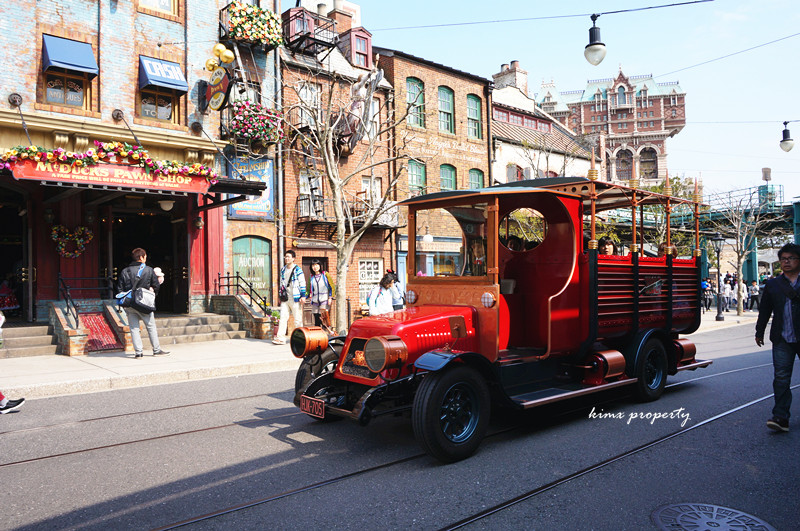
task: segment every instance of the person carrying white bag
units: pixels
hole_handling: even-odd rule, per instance
[[[170,353],[160,348],[154,313],[154,300],[163,279],[163,274],[159,276],[154,269],[146,265],[147,254],[143,248],[137,248],[132,251],[133,262],[121,272],[119,283],[117,298],[127,314],[134,348],[135,358],[143,358],[143,346],[139,326],[141,320],[145,324],[150,340],[154,356],[165,355]],[[153,307],[149,312],[142,304]],[[142,288],[142,293],[137,295],[138,288]],[[136,299],[144,295],[144,301]]]

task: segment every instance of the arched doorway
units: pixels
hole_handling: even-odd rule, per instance
[[[233,239],[233,265],[234,273],[237,273],[253,286],[255,290],[269,301],[272,301],[272,286],[271,241],[260,236],[243,236]]]
[[[631,179],[632,177],[633,154],[628,150],[622,150],[617,153],[616,160],[616,179],[626,181]]]
[[[658,163],[656,151],[652,148],[644,148],[640,154],[640,177],[643,179],[656,179],[658,176]]]

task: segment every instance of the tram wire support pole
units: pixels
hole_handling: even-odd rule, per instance
[[[721,271],[720,255],[724,243],[724,239],[720,233],[716,233],[711,239],[717,260],[717,310],[716,321],[724,321],[724,316],[722,312],[722,291],[721,280],[722,282]]]

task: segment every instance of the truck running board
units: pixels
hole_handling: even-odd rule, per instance
[[[623,380],[576,390],[567,390],[556,388],[550,388],[511,397],[511,399],[524,409],[528,409],[546,404],[590,394],[601,391],[624,386],[635,383],[637,378],[629,378]]]
[[[696,360],[695,362],[685,365],[677,367],[677,371],[688,370],[694,370],[698,368],[707,367],[714,362],[711,360]]]

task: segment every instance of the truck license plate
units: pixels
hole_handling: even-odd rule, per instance
[[[300,407],[301,411],[308,414],[313,417],[323,419],[325,415],[325,409],[323,400],[309,397],[301,394],[300,401]]]

